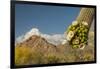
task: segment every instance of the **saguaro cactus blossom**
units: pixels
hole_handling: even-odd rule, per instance
[[[68,27],[67,31],[68,32],[64,34],[66,34],[66,38],[69,42],[70,45],[74,48],[84,49],[87,44],[88,39],[88,35],[89,29],[93,20],[94,13],[94,9],[92,8],[82,8],[80,11],[79,15],[78,16],[75,21],[73,21],[71,25]]]

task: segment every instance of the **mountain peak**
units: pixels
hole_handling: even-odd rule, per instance
[[[24,37],[26,38],[24,39],[26,39],[32,36],[32,35],[36,35],[39,36],[40,34],[39,30],[37,28],[33,28],[28,32],[26,33]]]
[[[36,36],[34,35],[39,36],[45,39],[50,43],[56,45],[58,45],[62,43],[62,42],[65,38],[63,34],[54,34],[52,35],[48,34],[44,34],[40,32],[38,28],[33,28],[27,32],[23,35],[18,37],[17,39],[16,37],[16,44],[19,43],[21,43],[25,41],[31,37],[33,37],[33,35]]]

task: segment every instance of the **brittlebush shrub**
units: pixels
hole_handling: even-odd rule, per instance
[[[47,55],[43,57],[45,58],[44,63],[50,64],[53,63],[58,63],[60,60],[60,58],[53,54],[48,53],[50,54]]]
[[[29,64],[30,59],[31,57],[31,53],[30,48],[26,46],[21,46],[23,47],[16,47],[15,50],[15,64],[17,65],[24,64],[22,65]]]
[[[19,48],[19,46],[15,48],[15,64],[18,65],[24,65],[37,64],[41,64],[43,62],[42,58],[42,56],[43,58],[42,53],[37,50],[31,50],[33,49],[27,46],[20,46]]]

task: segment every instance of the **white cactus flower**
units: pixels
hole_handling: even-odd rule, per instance
[[[63,40],[62,43],[63,45],[67,43],[67,40]]]
[[[72,24],[74,26],[78,24],[78,21],[73,21]]]
[[[83,44],[80,44],[79,48],[82,50],[85,48],[86,44],[82,43]]]
[[[84,21],[81,23],[86,26],[88,26],[88,23]]]
[[[69,31],[67,35],[67,40],[70,41],[74,35],[74,31]]]

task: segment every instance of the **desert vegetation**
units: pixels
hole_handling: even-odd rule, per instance
[[[94,44],[93,46],[94,41],[93,36],[94,36],[93,32],[92,32],[89,37],[89,41],[88,45],[84,48],[84,50],[77,49],[73,49],[70,45],[67,44],[61,45],[55,47],[49,46],[51,47],[43,46],[41,46],[45,44],[38,44],[38,46],[34,47],[25,45],[21,44],[23,45],[17,45],[15,48],[15,64],[18,65],[26,65],[41,64],[48,64],[59,63],[63,63],[78,62],[93,61],[94,61]]]

